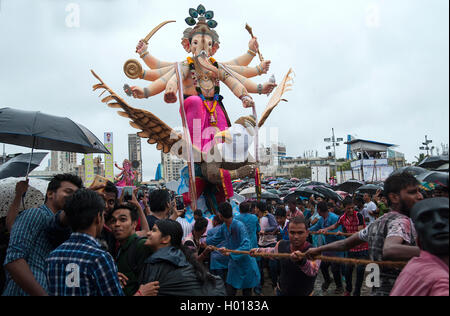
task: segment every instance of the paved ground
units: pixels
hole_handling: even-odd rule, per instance
[[[313,296],[341,296],[344,294],[335,294],[336,286],[334,282],[332,282],[329,288],[326,292],[323,292],[321,288],[323,283],[323,277],[320,271],[316,281],[315,286],[315,290]],[[268,273],[265,269],[265,284],[263,288],[263,296],[274,296],[275,294],[271,286],[271,282],[268,277]],[[362,296],[370,296],[370,289],[365,286],[365,282],[364,281],[361,293]],[[356,268],[353,273],[353,283],[356,279]],[[343,285],[345,288],[345,281],[343,281]],[[330,273],[331,275],[331,270]]]

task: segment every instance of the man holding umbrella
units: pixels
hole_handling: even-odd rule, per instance
[[[28,295],[37,296],[47,295],[47,285],[45,269],[45,261],[53,247],[47,235],[47,229],[54,218],[55,214],[64,208],[65,201],[69,197],[82,186],[82,181],[79,177],[69,174],[61,174],[54,177],[49,184],[46,195],[45,204],[36,209],[31,209],[23,211],[17,218],[11,232],[9,245],[6,258],[4,264],[5,268],[8,273],[6,288],[2,296],[24,296]]]

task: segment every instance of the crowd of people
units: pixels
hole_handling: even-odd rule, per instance
[[[44,204],[38,208],[18,212],[18,203],[12,203],[7,215],[4,229],[9,232],[9,241],[4,249],[3,268],[0,286],[3,296],[35,295],[40,296],[232,296],[240,294],[247,296],[267,294],[262,289],[271,288],[271,295],[284,296],[307,296],[315,294],[318,275],[322,274],[321,290],[326,293],[333,281],[336,286],[335,295],[360,296],[365,277],[365,266],[339,263],[326,257],[370,260],[374,262],[393,261],[409,262],[403,269],[386,266],[380,266],[379,285],[372,288],[372,295],[412,295],[423,296],[448,295],[449,287],[448,256],[449,229],[448,216],[449,206],[448,191],[443,191],[437,196],[422,196],[417,180],[407,172],[389,177],[385,182],[383,192],[348,197],[342,201],[327,200],[313,195],[308,199],[290,199],[281,203],[262,201],[244,201],[239,206],[239,215],[235,215],[231,204],[226,202],[219,205],[213,218],[205,218],[202,210],[194,210],[194,223],[187,221],[184,208],[178,209],[173,194],[165,188],[139,194],[136,190],[129,199],[119,196],[117,188],[111,183],[97,187],[84,188],[80,178],[67,174],[56,175],[49,183]],[[27,189],[27,182],[19,182],[15,188],[18,201]],[[352,277],[356,267],[356,280]]]

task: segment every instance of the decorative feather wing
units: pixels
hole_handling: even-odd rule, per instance
[[[152,113],[148,111],[131,107],[126,102],[104,83],[102,79],[93,71],[91,70],[92,74],[101,82],[93,86],[93,90],[104,89],[104,90],[100,96],[107,91],[110,95],[102,99],[102,101],[112,108],[119,108],[124,111],[118,111],[119,115],[131,120],[130,125],[135,128],[142,130],[136,134],[142,138],[148,138],[147,142],[150,144],[157,144],[157,149],[167,154],[169,152],[173,154],[186,159],[182,149],[187,147],[183,146],[184,138]],[[179,143],[175,147],[179,150],[172,150],[175,143]]]
[[[294,74],[292,68],[291,68],[277,87],[270,100],[259,121],[258,127],[261,127],[265,122],[274,108],[282,101],[288,102],[287,101],[286,99],[282,99],[283,94],[291,90],[293,78]]]

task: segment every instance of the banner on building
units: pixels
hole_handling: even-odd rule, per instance
[[[105,177],[110,181],[114,183],[114,165],[113,160],[114,162],[113,153],[113,133],[111,132],[105,132],[104,135],[104,144],[105,146],[111,154],[109,155],[105,154],[104,160],[105,162]]]
[[[85,187],[88,187],[93,183],[94,179],[94,170],[93,155],[92,153],[90,154],[86,154],[84,155],[85,175],[85,179],[84,183]]]

